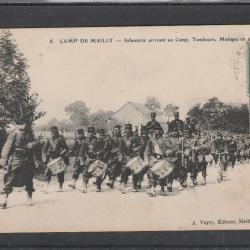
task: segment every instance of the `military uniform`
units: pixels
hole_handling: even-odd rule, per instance
[[[74,189],[75,189],[76,185],[76,181],[78,180],[79,176],[82,172],[83,171],[83,167],[80,155],[80,150],[83,144],[86,143],[86,139],[84,135],[84,130],[82,129],[80,129],[77,131],[78,137],[76,137],[75,142],[69,154],[75,158],[74,162],[72,180],[73,178],[73,184],[69,184],[70,187]]]
[[[90,178],[94,177],[93,173],[92,173],[88,171],[91,164],[97,160],[100,160],[106,163],[107,163],[108,158],[107,157],[107,153],[106,140],[99,138],[98,140],[95,135],[95,131],[93,127],[89,127],[91,128],[88,128],[88,132],[93,134],[93,136],[92,136],[87,139],[86,144],[83,144],[80,151],[80,156],[84,159],[86,159],[84,163],[83,172],[83,179],[84,187],[83,192],[87,192],[87,185]],[[101,191],[101,185],[103,181],[103,177],[96,177],[96,184],[97,188],[96,191],[99,192]]]
[[[218,139],[216,139],[212,144],[212,150],[214,157],[214,159],[216,163],[220,160],[222,168],[223,171],[225,172],[227,168],[228,160],[228,153],[227,142],[222,138]],[[220,133],[219,135],[221,136]]]
[[[203,140],[195,140],[194,147],[194,169],[193,184],[197,185],[197,176],[200,171],[201,171],[203,179],[203,180],[202,184],[206,184],[207,168],[208,162],[205,161],[205,160],[206,155],[208,155],[210,151],[210,147],[209,143],[205,143],[207,142]]]
[[[228,149],[229,157],[228,161],[231,162],[232,166],[233,167],[234,167],[236,162],[237,156],[237,145],[236,141],[231,138],[228,142]]]
[[[132,158],[138,155],[139,155],[139,140],[133,137],[132,132],[132,126],[131,124],[127,124],[124,129],[130,131],[130,134],[125,135],[122,139],[120,147],[120,152],[122,156],[122,160],[121,177],[121,182],[123,186],[122,193],[126,193],[126,189],[128,178],[132,173],[130,169],[126,167],[127,162]],[[133,188],[135,192],[137,188],[138,177],[137,175],[133,174]]]
[[[172,137],[172,136],[168,138],[167,137],[166,144],[169,152],[167,158],[171,161],[174,166],[174,169],[172,173],[168,176],[167,180],[168,190],[172,192],[172,184],[174,179],[178,181],[179,181],[180,185],[179,190],[182,190],[182,187],[186,187],[186,183],[187,173],[183,165],[183,158],[181,150],[182,150],[182,138],[178,137]]]
[[[149,178],[149,182],[152,189],[148,193],[149,195],[154,196],[156,195],[154,188],[156,187],[158,182],[161,187],[162,195],[164,192],[164,188],[166,184],[166,178],[159,179],[157,175],[153,173],[151,169],[155,163],[166,158],[165,153],[167,149],[166,144],[161,135],[162,134],[158,134],[156,137],[149,139],[149,140],[146,146],[144,154],[144,158],[145,162],[148,162],[149,166],[148,176]]]
[[[159,122],[155,120],[152,120],[148,122],[146,126],[147,131],[158,129],[160,130],[163,135],[164,131],[161,126]]]
[[[63,157],[62,158],[67,167],[69,164],[69,159],[67,156],[68,151],[68,147],[65,140],[63,136],[58,133],[58,129],[56,127],[52,127],[52,129],[51,130],[56,132],[57,134],[56,136],[51,138],[46,141],[43,147],[43,158],[45,158],[45,162],[46,164],[50,161],[59,157]],[[57,173],[57,177],[59,185],[59,191],[61,191],[64,182],[64,178],[65,172],[63,172],[58,174]],[[52,175],[50,168],[47,168],[45,172],[45,177],[48,183],[50,183]]]
[[[174,119],[174,120],[170,122],[170,126],[169,129],[171,133],[176,132],[179,137],[182,133],[183,135],[184,127],[184,122],[182,120],[178,119]]]
[[[13,187],[20,187],[24,186],[28,196],[28,200],[32,198],[33,187],[33,183],[34,171],[35,167],[33,155],[33,149],[36,144],[33,137],[32,131],[27,131],[23,128],[27,125],[23,124],[20,124],[21,127],[17,126],[18,128],[11,132],[8,136],[7,140],[4,145],[2,152],[1,165],[5,167],[4,182],[4,186],[1,191],[1,194],[6,194],[6,200],[1,204],[1,208],[6,208],[7,204],[7,199],[8,195],[13,191]]]
[[[107,145],[109,156],[107,172],[107,174],[111,182],[110,182],[106,184],[112,188],[113,188],[114,184],[115,181],[118,176],[120,176],[121,172],[122,162],[122,155],[121,150],[120,152],[122,142],[122,138],[120,134],[120,126],[115,126],[114,130],[115,129],[119,129],[119,133],[115,134],[107,141]]]

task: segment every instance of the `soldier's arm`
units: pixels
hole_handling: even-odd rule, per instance
[[[14,131],[12,132],[8,135],[8,136],[6,141],[3,147],[1,155],[1,163],[0,165],[4,166],[7,165],[8,161],[9,158],[14,148],[14,145],[16,137],[16,132]]]

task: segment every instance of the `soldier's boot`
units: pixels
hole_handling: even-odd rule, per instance
[[[203,177],[202,184],[202,185],[206,185],[206,177]]]
[[[197,179],[196,178],[193,180],[193,184],[196,185],[197,185]]]
[[[133,187],[132,192],[137,192],[137,181],[133,181]]]
[[[150,186],[152,187],[148,190],[147,194],[151,197],[156,197],[155,187],[154,186]]]
[[[164,187],[165,186],[161,186],[161,190],[160,195],[162,196],[166,196],[166,193]]]
[[[182,186],[183,187],[187,187],[187,184],[185,179],[181,184]]]
[[[115,187],[114,186],[114,182],[116,181],[113,180],[105,184],[111,188]]]
[[[76,179],[73,179],[73,180],[72,184],[67,185],[73,189],[77,188],[76,187]]]
[[[123,183],[122,182],[121,188],[121,192],[122,194],[126,194],[127,192],[127,184]]]
[[[168,184],[167,187],[168,191],[171,192],[172,192],[172,184]]]
[[[98,183],[96,188],[96,192],[101,192],[101,184]]]
[[[43,187],[42,191],[44,194],[48,194],[49,187],[49,183],[46,183],[44,189]]]
[[[179,183],[178,191],[179,189],[179,191],[183,191],[183,187],[181,183]]]
[[[6,194],[2,195],[0,197],[0,208],[2,209],[6,209],[7,207],[7,205],[8,195]]]
[[[28,193],[27,194],[27,198],[26,205],[29,206],[33,206],[32,194]]]
[[[63,188],[63,183],[59,183],[59,186],[57,192],[62,192],[63,191],[62,186]]]
[[[85,182],[83,182],[83,187],[82,191],[83,193],[87,193],[87,183]]]
[[[138,189],[142,189],[142,184],[141,186],[142,180],[140,180],[137,186]]]

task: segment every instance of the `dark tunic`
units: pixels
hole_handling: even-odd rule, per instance
[[[4,176],[4,188],[0,191],[3,193],[9,193],[12,191],[12,187],[19,187],[26,186],[26,191],[31,192],[33,191],[33,184],[32,180],[34,175],[34,169],[35,167],[33,153],[33,148],[35,144],[32,134],[23,133],[16,129],[10,133],[4,146],[2,152],[2,158],[1,160],[3,165],[7,166],[6,173]]]

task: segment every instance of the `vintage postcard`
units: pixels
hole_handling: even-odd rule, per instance
[[[250,229],[250,193],[249,189],[250,173],[250,123],[249,116],[250,72],[250,25],[234,26],[100,27],[96,28],[0,29],[0,232],[61,232],[144,231]]]

